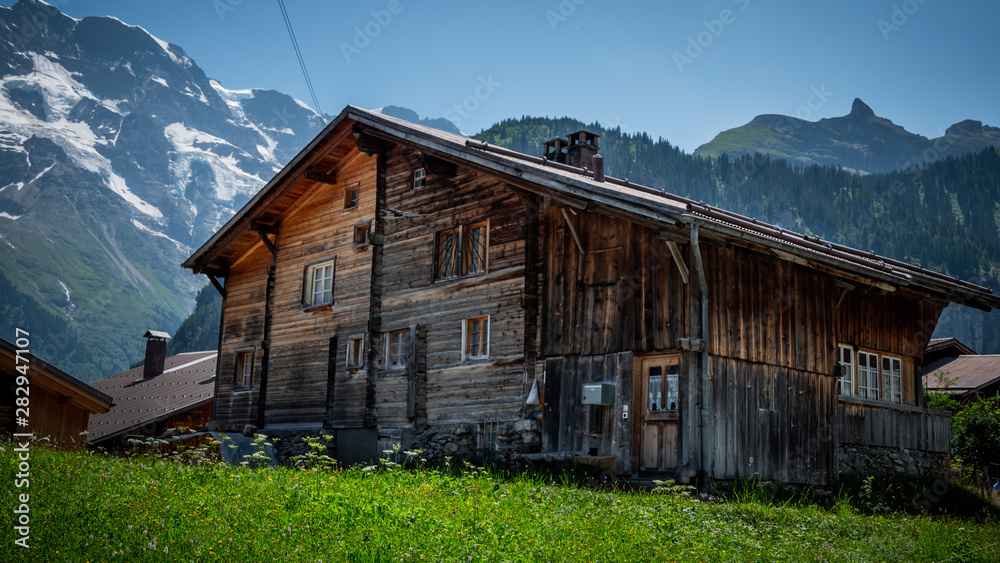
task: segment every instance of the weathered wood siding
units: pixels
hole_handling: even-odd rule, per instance
[[[723,479],[758,477],[762,479],[802,483],[827,483],[836,476],[835,435],[833,425],[835,418],[836,378],[779,366],[771,366],[724,358],[712,357],[710,364],[712,379],[712,469],[713,477]]]
[[[588,453],[594,450],[596,455],[616,457],[616,471],[621,474],[631,474],[632,420],[622,420],[623,407],[632,405],[634,356],[630,351],[597,356],[572,356],[550,358],[546,360],[542,440],[542,451],[581,452]],[[582,385],[599,382],[615,383],[615,405],[582,405]]]
[[[364,416],[366,370],[346,368],[348,336],[367,333],[371,268],[371,245],[354,246],[354,224],[375,219],[375,157],[352,151],[339,168],[335,185],[299,180],[316,185],[279,224],[270,356],[274,366],[268,375],[266,402],[266,423],[325,423],[329,426],[362,426]],[[315,262],[336,258],[332,306],[311,308],[303,306],[303,292],[307,266]],[[348,185],[359,187],[358,206],[345,210],[345,189]],[[331,359],[335,363],[333,384],[329,381]],[[337,350],[330,354],[331,338],[336,337]]]
[[[702,245],[709,291],[709,351],[711,355],[832,376],[835,359],[836,337],[834,322],[838,294],[835,278],[786,262],[780,261],[737,247],[722,248],[710,245]]]
[[[708,345],[712,386],[712,476],[725,479],[756,476],[788,482],[826,483],[836,474],[833,424],[837,381],[833,374],[836,346],[835,328],[836,282],[832,277],[786,262],[775,260],[742,248],[703,245],[709,293],[709,324]]]
[[[651,229],[597,212],[565,213],[561,208],[547,205],[542,214],[542,282],[541,355],[546,356],[578,355],[600,355],[631,350],[635,354],[676,349],[678,339],[685,336],[685,308],[687,292],[665,242]],[[584,253],[579,250],[572,229],[578,234]]]
[[[917,408],[865,403],[841,400],[837,407],[837,432],[840,443],[890,448],[915,450],[946,454],[950,452],[950,437],[951,419],[950,414],[943,412],[927,412]]]
[[[384,224],[384,258],[381,282],[381,328],[385,332],[416,326],[427,332],[423,344],[427,372],[417,379],[414,400],[408,401],[410,375],[405,370],[380,372],[376,402],[379,427],[404,427],[416,422],[507,420],[517,417],[524,402],[525,346],[525,313],[521,305],[525,286],[526,209],[518,195],[495,178],[459,166],[455,175],[437,173],[429,169],[424,188],[412,189],[412,170],[419,166],[419,155],[399,146],[388,155],[386,206],[390,210]],[[435,281],[435,238],[438,231],[485,220],[489,221],[488,271],[483,274]],[[489,315],[490,344],[489,360],[462,361],[462,324],[465,319]],[[426,418],[408,416],[408,402],[414,402],[416,413]]]
[[[271,262],[271,253],[260,243],[232,266],[226,280],[227,297],[224,301],[224,323],[220,351],[215,417],[228,426],[239,426],[245,424],[256,424],[259,393],[259,376],[261,372],[261,345],[263,338],[267,270]],[[254,384],[250,390],[235,390],[236,350],[255,346],[253,373],[255,377]]]
[[[838,342],[912,358],[919,364],[922,360],[927,344],[943,309],[942,305],[904,290],[891,293],[884,293],[858,288],[847,293],[838,315],[837,338]]]

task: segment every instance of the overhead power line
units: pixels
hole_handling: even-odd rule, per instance
[[[301,69],[309,92],[313,102],[316,111],[322,115],[321,109],[299,46],[283,0],[277,0],[281,11]]]

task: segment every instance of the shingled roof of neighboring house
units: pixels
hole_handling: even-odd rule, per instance
[[[924,374],[923,379],[924,386],[931,390],[944,391],[962,396],[982,390],[1000,381],[1000,355],[961,355],[941,358],[925,365],[923,369]]]
[[[326,149],[344,144],[352,134],[410,146],[429,156],[494,174],[513,187],[582,208],[591,205],[650,224],[687,230],[697,227],[707,236],[725,240],[739,239],[756,249],[787,260],[825,270],[890,291],[903,286],[931,293],[943,301],[953,301],[984,310],[1000,308],[1000,299],[987,288],[917,266],[790,231],[689,199],[613,177],[595,178],[594,171],[549,161],[542,157],[523,154],[348,105],[329,125],[294,158],[231,219],[184,263],[184,267],[212,275],[224,275],[227,262],[260,239],[254,227],[276,224],[290,204],[285,201],[302,195],[299,179],[308,179],[309,167],[319,162]]]
[[[90,416],[87,440],[96,443],[133,430],[145,424],[155,422],[199,407],[213,401],[217,351],[204,351],[180,354],[166,358],[163,373],[143,380],[143,367],[140,366],[95,382],[91,385],[112,397],[115,403],[107,413]]]

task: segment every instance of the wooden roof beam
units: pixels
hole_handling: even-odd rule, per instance
[[[305,179],[330,185],[335,185],[337,182],[337,178],[335,174],[319,172],[313,168],[308,168],[305,172]]]

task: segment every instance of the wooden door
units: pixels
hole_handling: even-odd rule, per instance
[[[679,356],[675,354],[661,356],[636,358],[639,391],[636,408],[639,419],[639,443],[640,451],[639,460],[640,470],[649,471],[662,471],[676,468],[678,453],[678,411],[680,403],[678,378],[679,370]]]

